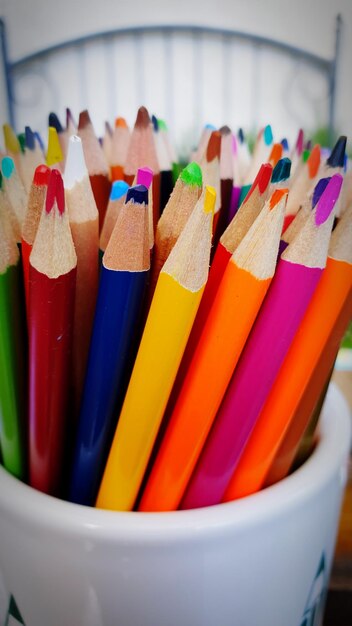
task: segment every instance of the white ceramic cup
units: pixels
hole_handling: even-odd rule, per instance
[[[109,512],[63,502],[35,491],[0,469],[0,624],[37,626],[320,626],[333,555],[341,503],[346,477],[347,458],[351,433],[349,412],[344,400],[336,388],[330,387],[322,418],[320,440],[310,459],[291,476],[262,492],[235,502],[197,510],[158,514]]]

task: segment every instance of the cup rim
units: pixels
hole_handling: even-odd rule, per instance
[[[63,534],[75,534],[96,540],[108,541],[120,539],[143,543],[174,539],[201,538],[205,534],[233,532],[234,529],[258,524],[270,518],[287,512],[296,506],[301,505],[316,493],[344,466],[350,449],[351,433],[350,412],[345,399],[333,382],[329,388],[320,421],[319,442],[308,460],[295,472],[278,483],[257,493],[235,501],[192,510],[156,513],[111,511],[75,504],[52,497],[36,490],[10,475],[4,468],[0,466],[0,515],[8,517],[13,522],[25,522],[27,527],[34,526],[39,529],[49,528]],[[341,481],[346,479],[347,465],[345,475],[341,475]]]

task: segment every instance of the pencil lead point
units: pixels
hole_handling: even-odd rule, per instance
[[[150,168],[146,167],[142,167],[144,168],[138,168],[137,173],[137,185],[143,185],[148,189],[149,189],[152,183],[153,177],[153,172]]]
[[[216,157],[220,158],[221,144],[221,133],[218,131],[213,131],[211,134],[208,144],[206,154],[206,160],[209,162],[213,161]]]
[[[14,154],[16,154],[20,152],[20,146],[19,141],[13,129],[10,125],[6,123],[7,124],[3,124],[3,129],[4,141],[6,149],[10,152]]]
[[[63,156],[59,140],[57,130],[53,127],[49,127],[48,132],[48,142],[47,155],[46,159],[47,165],[51,166],[62,161],[63,160]]]
[[[2,159],[1,166],[2,174],[4,178],[9,179],[12,175],[15,169],[14,160],[10,157],[6,156]]]
[[[315,222],[317,226],[321,225],[327,220],[334,208],[339,196],[343,181],[343,177],[339,174],[335,174],[335,175],[331,177],[327,184],[318,201],[315,211]]]
[[[232,134],[232,132],[229,126],[227,125],[223,125],[219,130],[222,136],[226,136],[230,134]]]
[[[33,151],[35,148],[35,135],[29,126],[25,126],[25,147],[28,149]]]
[[[298,135],[297,137],[296,144],[295,148],[298,155],[301,156],[303,150],[304,138],[304,133],[303,129],[299,129]]]
[[[92,123],[91,122],[91,121],[88,110],[87,109],[82,111],[81,111],[79,115],[78,130],[82,130]]]
[[[37,141],[43,153],[45,149],[43,141],[39,132],[35,131],[34,134]]]
[[[271,210],[276,206],[277,206],[280,201],[286,196],[286,200],[287,200],[288,190],[287,188],[283,189],[278,189],[274,191],[270,199],[270,203],[269,205]]]
[[[237,136],[240,143],[243,144],[245,140],[244,132],[242,128],[239,128],[238,131]]]
[[[56,130],[58,134],[63,132],[63,128],[59,119],[56,113],[52,112],[49,114],[49,118],[48,122],[49,127],[54,127]]]
[[[43,164],[42,164],[38,166],[37,167],[34,173],[33,180],[33,184],[37,185],[38,186],[47,186],[49,181],[51,171],[50,168]]]
[[[117,117],[115,120],[115,128],[128,128],[127,122],[126,122],[125,118],[121,117]]]
[[[159,118],[158,120],[158,124],[159,130],[163,131],[167,131],[168,129],[167,125],[165,121]]]
[[[71,111],[67,106],[66,111],[66,130],[68,129],[71,124],[75,129],[77,127]]]
[[[147,109],[143,106],[141,106],[138,110],[135,125],[137,127],[143,128],[147,128],[149,126],[150,122],[150,117]]]
[[[346,150],[347,136],[340,136],[332,150],[330,155],[327,161],[327,165],[331,167],[339,167],[343,168],[344,164],[345,154]]]
[[[210,213],[214,214],[215,205],[216,197],[216,192],[215,188],[209,185],[205,185],[204,207],[204,212],[206,213]]]
[[[281,144],[284,152],[288,152],[289,150],[289,146],[287,138],[284,138],[281,140]]]
[[[284,158],[280,159],[274,168],[272,174],[271,182],[276,183],[281,182],[286,180],[290,177],[291,165],[291,160],[285,156]]]
[[[195,162],[191,162],[184,168],[180,174],[180,179],[187,185],[192,186],[196,186],[200,188],[202,187],[202,171],[199,165]]]
[[[117,180],[112,183],[112,185],[110,195],[110,200],[114,201],[119,199],[123,196],[126,195],[129,188],[129,186],[125,181],[121,180]]]
[[[109,121],[107,119],[104,124],[105,131],[111,138],[113,134],[113,130]]]
[[[282,145],[281,143],[274,143],[272,147],[269,157],[269,161],[273,163],[274,167],[282,157],[283,150]]]
[[[273,140],[273,135],[271,125],[269,124],[264,128],[263,135],[264,140],[266,145],[269,146],[272,144]]]
[[[316,144],[312,150],[309,156],[307,161],[308,167],[309,176],[312,180],[317,174],[320,166],[321,156],[321,152],[320,145]]]
[[[154,132],[158,132],[159,130],[159,126],[157,117],[153,114],[151,118],[152,124],[153,124],[153,128]]]
[[[143,204],[148,204],[148,189],[143,185],[136,185],[136,186],[129,188],[127,192],[126,199],[125,203],[127,204],[128,202],[133,201],[134,203]]]
[[[50,213],[56,200],[57,207],[60,214],[63,214],[65,209],[64,190],[63,181],[60,173],[58,169],[53,169],[50,173],[46,197],[46,201],[45,205],[46,213]]]
[[[70,189],[78,182],[88,175],[87,169],[85,161],[81,139],[76,135],[71,136],[69,141],[66,161],[64,175],[64,185],[65,189]]]

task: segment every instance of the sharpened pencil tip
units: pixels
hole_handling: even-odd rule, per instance
[[[321,152],[320,145],[316,144],[318,145],[315,145],[310,154],[307,161],[308,167],[309,176],[312,180],[317,174],[320,166],[321,156]]]
[[[37,167],[34,173],[33,180],[33,184],[37,185],[38,186],[47,186],[49,181],[51,171],[50,168],[43,164],[42,164],[38,166]]]
[[[50,213],[54,205],[55,201],[60,214],[63,214],[65,209],[64,190],[63,182],[62,177],[58,169],[53,169],[50,173],[46,197],[46,204],[45,202],[46,213]]]
[[[281,144],[284,152],[288,152],[289,150],[289,146],[287,138],[284,138],[281,140]]]
[[[68,129],[70,125],[75,128],[77,127],[71,111],[67,106],[66,111],[66,129]]]
[[[49,127],[48,132],[48,144],[46,160],[47,161],[47,165],[51,166],[57,163],[59,163],[63,160],[63,156],[60,144],[58,137],[58,133],[54,127]]]
[[[300,157],[303,151],[304,139],[304,133],[303,129],[299,129],[298,135],[297,137],[296,144],[295,148],[298,155]]]
[[[257,185],[261,194],[263,194],[267,188],[271,179],[272,174],[273,170],[271,163],[266,163],[262,164],[252,186],[254,189]]]
[[[159,126],[157,117],[153,114],[151,118],[152,124],[153,124],[153,128],[154,132],[158,132],[159,130]]]
[[[315,222],[317,226],[318,226],[326,222],[333,210],[339,197],[343,181],[343,177],[339,174],[335,174],[329,181],[318,202],[315,211]]]
[[[61,133],[63,132],[63,128],[59,119],[55,112],[51,112],[49,115],[48,123],[49,127],[53,127],[56,129],[57,133]]]
[[[126,199],[125,203],[127,204],[128,202],[133,201],[134,203],[143,204],[148,204],[148,189],[143,185],[137,185],[135,186],[130,188],[127,192]]]
[[[274,143],[269,156],[269,160],[273,165],[275,167],[279,160],[282,158],[283,148],[281,143]]]
[[[138,110],[135,125],[135,127],[144,128],[148,127],[150,123],[150,117],[147,109],[143,106],[141,106]]]
[[[25,147],[28,149],[33,151],[35,148],[35,136],[33,132],[29,126],[25,126]]]
[[[117,180],[112,183],[112,185],[110,195],[110,200],[112,201],[117,200],[126,195],[129,188],[129,186],[125,181],[121,180]]]
[[[319,180],[315,187],[313,192],[312,203],[312,208],[315,208],[316,205],[320,199],[321,196],[325,190],[331,178],[332,177],[327,177]]]
[[[159,131],[163,131],[167,132],[168,128],[166,122],[163,120],[159,118],[158,121],[158,123]]]
[[[200,189],[202,186],[202,171],[199,165],[195,162],[192,162],[184,168],[180,174],[180,178],[186,185],[193,186],[198,186]]]
[[[79,115],[78,129],[81,130],[82,130],[92,123],[91,122],[91,121],[88,110],[87,109],[82,111],[81,111]]]
[[[66,161],[64,175],[64,183],[65,189],[70,189],[78,182],[88,175],[88,173],[85,161],[81,139],[76,135],[71,136],[69,141]]]
[[[242,145],[243,142],[244,144],[245,139],[244,132],[242,128],[239,128],[237,135],[238,139]]]
[[[137,185],[143,185],[148,189],[149,189],[152,183],[153,177],[153,172],[150,168],[146,167],[142,167],[144,168],[138,168],[137,173]]]
[[[209,162],[213,161],[216,157],[220,158],[221,144],[221,133],[218,131],[213,131],[211,134],[208,144],[206,154],[206,160]]]
[[[2,159],[1,166],[2,174],[4,178],[9,179],[12,175],[15,169],[14,160],[10,157],[6,156]]]
[[[285,156],[284,158],[280,159],[273,170],[272,174],[271,183],[277,183],[286,180],[290,177],[291,165],[291,160]]]
[[[111,126],[109,121],[106,120],[104,124],[104,126],[106,134],[110,136],[110,138],[113,134],[113,130]]]
[[[231,134],[232,132],[229,126],[225,125],[218,129],[222,136],[226,136]]]
[[[283,198],[285,195],[287,198],[288,192],[289,191],[286,187],[285,189],[279,189],[275,190],[270,199],[270,203],[269,205],[271,211],[275,206],[279,205],[278,204]]]
[[[347,136],[340,136],[335,145],[327,161],[327,165],[334,168],[338,167],[343,168],[344,164],[345,154],[346,150]]]
[[[215,188],[209,185],[206,185],[205,187],[204,204],[204,208],[203,206],[204,213],[210,213],[214,214],[216,198],[216,192]]]
[[[127,122],[126,122],[125,118],[121,117],[117,117],[115,120],[115,128],[128,128]]]
[[[7,152],[8,151],[14,154],[16,154],[20,152],[20,146],[19,141],[13,129],[10,125],[6,123],[7,124],[3,124],[3,129],[4,141]]]
[[[266,145],[269,146],[272,144],[273,140],[273,135],[271,125],[269,124],[264,128],[263,135],[264,140]]]

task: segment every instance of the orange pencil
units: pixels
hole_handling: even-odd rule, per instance
[[[131,134],[125,118],[119,117],[115,121],[115,127],[112,136],[110,158],[110,169],[112,181],[123,179],[126,160]]]
[[[321,356],[352,288],[352,205],[351,210],[345,213],[332,234],[327,264],[301,324],[264,406],[225,494],[225,500],[230,500],[250,494],[260,489],[286,432],[300,405],[310,380],[319,366]],[[310,416],[306,414],[306,426]]]
[[[283,147],[281,143],[275,143],[272,148],[271,152],[269,156],[268,161],[273,167],[274,168],[283,155]]]
[[[177,508],[200,453],[252,326],[274,275],[287,194],[287,190],[278,190],[272,196],[228,263],[215,300],[189,368],[141,501],[140,509],[145,511],[172,510]]]

